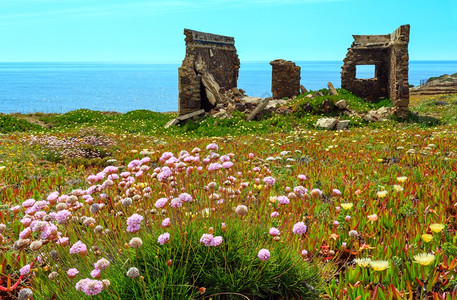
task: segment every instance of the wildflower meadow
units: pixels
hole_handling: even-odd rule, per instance
[[[239,123],[247,130],[237,131],[232,123],[223,123],[211,128],[208,118],[167,131],[158,130],[169,118],[163,114],[156,118],[141,110],[139,120],[132,113],[97,117],[97,112],[85,111],[39,117],[48,127],[34,124],[21,131],[4,131],[0,139],[0,298],[5,299],[444,299],[457,299],[457,152],[456,117],[422,99],[411,108],[417,112],[408,122],[389,120],[381,124],[350,127],[343,131],[322,131],[297,122],[293,127],[281,128],[282,119]],[[200,130],[197,136],[188,128]]]

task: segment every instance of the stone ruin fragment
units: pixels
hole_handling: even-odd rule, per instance
[[[286,98],[291,98],[300,94],[300,72],[301,68],[291,61],[287,61],[282,59],[277,59],[270,62],[270,64],[272,67],[272,92],[273,98],[279,99]]]
[[[408,52],[410,25],[402,25],[391,34],[383,35],[353,35],[354,40],[344,60],[341,75],[341,87],[368,101],[383,98],[390,98],[393,102],[395,108],[394,113],[401,118],[407,118],[408,114],[409,97],[408,66],[409,57]],[[358,79],[356,76],[356,67],[359,65],[374,65],[375,69],[374,77],[369,79]]]
[[[209,111],[222,101],[221,97],[224,92],[237,87],[237,81],[239,72],[240,62],[234,44],[234,38],[225,36],[184,29],[186,48],[186,54],[181,66],[178,70],[179,78],[179,106],[178,111],[179,115],[183,115],[202,110]]]

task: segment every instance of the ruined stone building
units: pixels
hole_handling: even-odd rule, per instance
[[[344,60],[341,75],[341,87],[366,100],[374,100],[382,98],[391,98],[395,107],[395,114],[399,117],[406,118],[408,114],[409,96],[408,70],[409,62],[408,47],[409,39],[410,25],[402,25],[391,34],[383,35],[353,35],[354,40]],[[373,78],[365,79],[358,79],[356,76],[356,65],[375,65],[375,73]]]
[[[186,29],[184,29],[185,40],[186,44],[186,54],[182,64],[178,70],[179,82],[179,106],[178,110],[180,115],[197,111],[201,109],[210,110],[218,101],[218,97],[225,91],[237,87],[237,81],[239,73],[240,62],[234,44],[234,38]]]

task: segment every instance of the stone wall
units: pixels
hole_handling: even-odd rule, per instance
[[[406,118],[408,114],[409,96],[408,70],[409,64],[408,47],[410,26],[408,25],[401,26],[391,34],[385,35],[353,35],[354,40],[344,60],[341,75],[341,87],[350,91],[356,95],[369,101],[376,100],[382,98],[391,98],[395,107],[395,114],[402,118]],[[356,65],[375,65],[375,77],[368,79],[360,79],[356,78]]]
[[[237,82],[240,63],[234,44],[234,38],[230,37],[184,29],[185,40],[186,44],[186,54],[182,64],[178,70],[179,82],[179,102],[178,113],[182,115],[202,109],[209,111],[214,105],[208,98],[207,88],[202,80],[202,76],[209,76],[211,80],[216,82],[214,89],[219,89],[221,93],[237,86]]]
[[[300,94],[300,67],[296,66],[294,62],[280,59],[270,61],[270,65],[272,65],[272,92],[273,98],[277,99],[281,99],[285,97],[291,98]]]

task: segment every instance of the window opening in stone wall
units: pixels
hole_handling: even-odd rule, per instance
[[[359,79],[369,79],[376,78],[375,67],[375,65],[356,65],[356,78]]]

